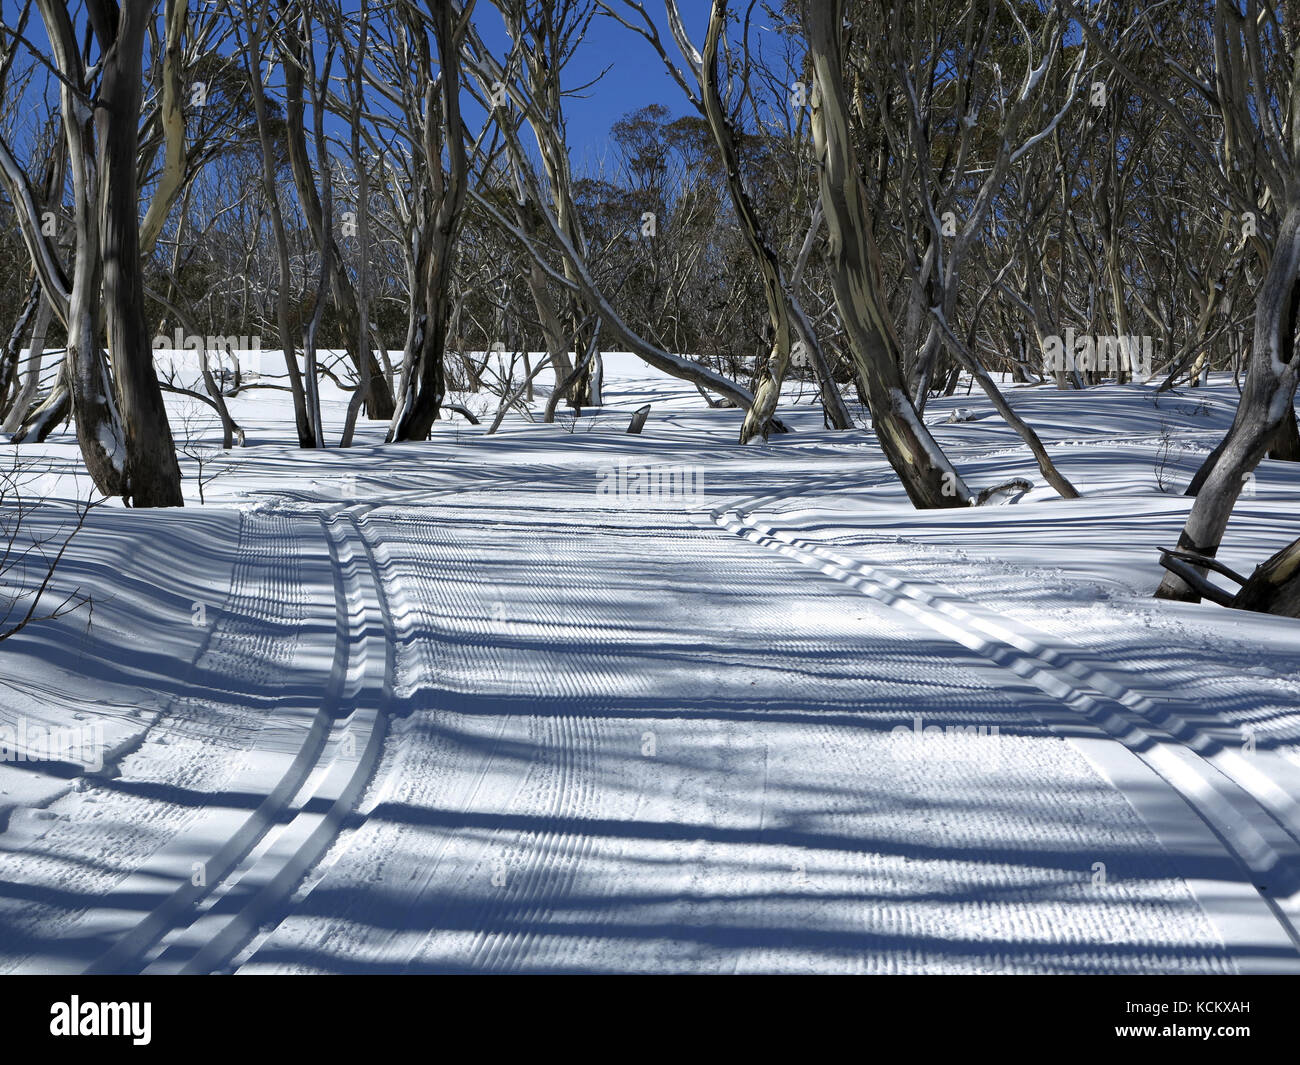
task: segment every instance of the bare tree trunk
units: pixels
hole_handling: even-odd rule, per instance
[[[824,217],[819,200],[815,204],[811,222],[786,289],[789,305],[792,325],[804,345],[817,378],[826,422],[833,429],[842,431],[852,429],[854,424],[834,376],[833,370],[814,327],[797,295],[814,243],[824,221]]]
[[[733,205],[744,237],[755,257],[763,284],[772,336],[769,354],[759,371],[752,405],[746,414],[740,433],[740,443],[746,443],[758,437],[766,440],[772,428],[771,419],[779,403],[781,389],[791,358],[791,325],[781,268],[774,252],[763,237],[763,229],[742,179],[739,156],[730,119],[720,94],[717,71],[721,37],[727,21],[728,0],[714,0],[702,60],[700,85],[706,118],[715,143],[720,153]]]
[[[165,32],[161,101],[159,120],[164,132],[164,163],[154,195],[140,229],[140,243],[142,254],[151,255],[172,206],[186,185],[187,163],[186,131],[183,106],[184,92],[182,64],[182,42],[188,16],[188,0],[165,0],[164,8]]]
[[[128,4],[121,7],[113,42],[105,42],[104,73],[96,115],[100,158],[98,211],[106,331],[126,449],[124,495],[134,507],[183,506],[175,448],[153,361],[153,349],[145,321],[143,275],[139,241],[138,134],[142,96],[143,43],[151,22],[151,4]]]
[[[1216,557],[1233,508],[1243,488],[1245,478],[1254,470],[1293,407],[1300,363],[1295,358],[1297,313],[1300,308],[1300,188],[1293,182],[1287,209],[1279,227],[1276,245],[1258,297],[1255,315],[1254,342],[1245,383],[1234,421],[1223,443],[1211,454],[1198,477],[1196,498],[1178,542],[1179,549],[1212,558]],[[1199,595],[1175,573],[1167,572],[1156,594],[1162,598],[1197,602]]]
[[[423,302],[424,329],[398,419],[390,438],[396,441],[427,439],[438,413],[445,392],[443,359],[451,309],[450,288],[451,261],[468,183],[468,166],[460,110],[460,51],[467,20],[462,22],[450,4],[439,0],[429,0],[438,52],[442,137],[450,168],[441,181],[432,233],[426,235],[423,269],[419,271],[420,297]],[[441,152],[426,160],[430,169],[441,167]]]
[[[556,407],[562,395],[569,395],[572,382],[586,372],[588,363],[597,356],[601,322],[597,321],[593,330],[587,350],[564,377],[556,370],[556,387],[549,398],[544,410],[544,421],[551,424],[554,420]],[[576,413],[581,410],[580,404],[570,403]]]
[[[324,71],[318,80],[316,50],[310,46],[306,51],[306,78],[311,96],[313,120],[313,141],[321,172],[320,210],[321,228],[324,238],[320,243],[319,277],[312,314],[305,333],[304,342],[307,399],[314,430],[314,447],[322,449],[326,446],[321,407],[318,356],[318,338],[336,265],[337,250],[333,238],[333,176],[324,128],[324,114],[333,58],[333,43],[324,55]]]
[[[33,282],[30,293],[20,311],[4,350],[0,355],[0,413],[7,416],[18,388],[20,355],[23,347],[23,340],[42,302],[39,282]]]
[[[371,365],[369,257],[370,253],[370,193],[369,174],[361,147],[361,131],[364,82],[363,76],[367,45],[369,10],[363,3],[359,18],[358,40],[349,75],[351,90],[350,108],[351,152],[357,183],[357,201],[358,279],[356,284],[359,309],[358,322],[359,380],[357,388],[349,401],[340,446],[346,448],[352,445],[357,416],[364,399],[370,392]]]
[[[1298,425],[1294,404],[1289,404],[1282,422],[1270,445],[1267,457],[1274,460],[1295,462],[1300,460],[1300,425]]]
[[[526,280],[541,326],[551,364],[554,368],[555,386],[558,391],[562,382],[568,382],[573,373],[573,363],[569,356],[569,342],[548,288],[546,274],[538,263],[530,259]],[[536,239],[536,226],[530,204],[520,203],[516,197],[513,201],[516,219],[521,230],[531,239]],[[555,404],[547,403],[548,415],[544,421],[553,421]],[[565,396],[570,405],[576,405],[571,396]]]
[[[291,17],[284,23],[287,53],[284,64],[286,99],[285,145],[301,208],[319,252],[324,259],[326,242],[334,244],[334,237],[322,216],[320,198],[313,180],[311,162],[307,150],[303,104],[304,73],[310,64],[307,54],[314,42],[304,40]],[[347,337],[356,336],[359,316],[355,291],[336,249],[332,249],[330,282],[335,304]],[[368,357],[370,390],[366,403],[368,416],[374,420],[386,420],[394,416],[395,404],[387,381],[368,345],[365,351],[352,353],[353,362],[360,374],[360,359]],[[283,8],[290,5],[290,0],[281,0]]]
[[[979,361],[963,342],[952,332],[947,322],[940,317],[937,321],[958,360],[978,383],[997,411],[1021,438],[1029,448],[1046,480],[1065,499],[1077,499],[1080,494],[1068,479],[1058,471],[1036,432],[1015,412]],[[955,370],[950,383],[949,394],[958,374]]]
[[[38,443],[43,442],[54,428],[66,421],[72,412],[72,394],[69,365],[66,358],[60,368],[56,382],[49,395],[26,415],[20,427],[13,434],[12,443],[19,444],[29,440]]]
[[[821,196],[826,219],[836,302],[853,358],[864,385],[878,440],[913,503],[919,508],[961,507],[970,505],[971,493],[917,414],[902,379],[897,340],[879,293],[877,257],[869,226],[869,211],[850,132],[842,67],[841,35],[844,23],[844,0],[803,0],[804,27],[816,83],[813,107],[813,130],[820,167]]]
[[[1234,608],[1251,610],[1291,617],[1300,617],[1300,538],[1279,551],[1258,567],[1237,594],[1231,604]]]
[[[2,432],[16,433],[30,412],[39,388],[48,328],[53,317],[51,303],[42,293],[33,326],[26,369],[14,400],[3,423]]]
[[[88,84],[76,33],[67,7],[56,0],[40,0],[40,8],[57,66],[66,80],[61,83],[61,105],[73,193],[73,245],[76,252],[73,279],[66,305],[67,351],[67,385],[79,443],[89,476],[103,495],[125,496],[128,492],[126,444],[100,340],[100,312],[103,281],[98,202],[102,189],[96,167],[94,111],[85,107],[80,96]],[[105,18],[101,29],[106,35],[112,28]],[[107,52],[111,42],[100,40],[101,48]],[[45,421],[42,426],[47,433],[52,423]],[[57,404],[49,404],[50,415],[57,409]]]
[[[247,46],[244,51],[251,95],[257,122],[259,141],[262,184],[277,255],[278,276],[276,296],[277,330],[286,368],[295,415],[295,424],[300,448],[315,447],[315,427],[308,412],[304,387],[297,360],[297,340],[291,325],[289,293],[290,275],[290,252],[276,178],[276,152],[272,137],[261,69],[261,44],[266,9],[248,18],[250,29]]]

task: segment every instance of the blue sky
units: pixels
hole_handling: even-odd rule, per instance
[[[579,172],[595,168],[609,147],[608,131],[613,123],[629,112],[656,102],[666,105],[675,117],[693,112],[692,107],[649,43],[608,16],[598,14],[593,20],[589,32],[565,71],[565,85],[577,86],[589,82],[608,67],[605,77],[581,96],[567,98],[565,108],[574,169]],[[702,0],[684,0],[680,4],[689,34],[698,48],[703,46],[710,5]],[[500,16],[490,4],[480,3],[475,10],[475,23],[493,48],[505,49]],[[655,19],[672,58],[678,58],[659,0],[647,0],[646,8]]]
[[[595,171],[603,159],[613,164],[608,133],[612,124],[627,113],[655,102],[666,105],[674,117],[694,112],[679,87],[666,72],[658,55],[645,40],[607,15],[599,14],[592,20],[588,35],[565,71],[565,85],[578,86],[589,82],[608,68],[602,80],[588,87],[581,96],[566,98],[566,114],[574,170],[579,173]],[[479,2],[473,17],[486,42],[502,57],[508,48],[499,13],[491,3]],[[704,0],[681,0],[680,4],[688,32],[698,48],[703,44],[711,5]],[[678,58],[666,21],[661,0],[646,0],[646,8],[654,19],[672,58]],[[28,38],[40,48],[47,47],[40,17],[34,13],[28,28]],[[17,0],[0,0],[0,12],[7,23],[16,17]],[[766,21],[755,16],[755,27]],[[345,0],[346,6],[354,5],[358,0]]]

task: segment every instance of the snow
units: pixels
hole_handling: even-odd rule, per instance
[[[493,436],[487,395],[449,397],[489,416],[476,428],[457,415],[436,423],[431,442],[383,445],[384,424],[362,422],[351,450],[299,451],[283,392],[251,389],[229,401],[249,446],[225,454],[211,409],[169,393],[174,425],[191,410],[205,456],[205,507],[187,456],[184,511],[95,509],[55,582],[93,595],[94,611],[35,625],[0,645],[0,724],[103,730],[104,766],[0,760],[0,971],[465,972],[1297,972],[1295,871],[1300,870],[1300,622],[1154,600],[1158,546],[1173,543],[1190,504],[1179,492],[1230,423],[1237,395],[1229,379],[1158,398],[1150,386],[1007,389],[1083,499],[1065,502],[1043,483],[1030,453],[977,392],[931,402],[923,420],[973,491],[1022,476],[1038,487],[1014,505],[915,512],[867,431],[824,431],[814,385],[789,382],[780,416],[798,431],[761,444],[736,445],[743,411],[706,408],[695,389],[624,354],[605,355],[605,407],[540,422],[552,377],[537,378],[533,421],[511,412]],[[1266,460],[1233,516],[1222,560],[1244,572],[1292,538],[1300,469]],[[21,452],[41,464],[37,521],[52,532],[86,488],[74,439],[65,433]],[[328,439],[338,441],[347,397],[327,386]],[[624,433],[635,408],[653,404],[641,436]],[[630,470],[668,490],[632,495]]]

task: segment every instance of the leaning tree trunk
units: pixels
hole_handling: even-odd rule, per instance
[[[971,493],[917,414],[902,377],[896,336],[880,297],[878,261],[870,229],[868,206],[849,127],[847,100],[843,79],[841,34],[844,22],[844,0],[804,0],[804,26],[816,83],[813,105],[813,132],[820,168],[821,197],[828,227],[828,247],[836,303],[852,356],[864,386],[874,427],[884,453],[917,508],[961,507],[971,504]]]
[[[780,398],[780,391],[791,360],[792,332],[782,273],[775,253],[764,239],[762,227],[742,179],[739,155],[730,121],[721,98],[717,70],[721,36],[727,20],[727,0],[714,0],[703,55],[701,71],[701,93],[708,125],[721,156],[733,205],[744,237],[757,262],[768,310],[772,341],[767,360],[760,368],[754,390],[754,402],[747,412],[740,433],[740,443],[747,443],[757,437],[766,440],[772,429],[772,419]]]
[[[28,298],[21,309],[4,350],[0,358],[0,414],[7,416],[15,399],[11,400],[11,393],[16,394],[18,388],[20,359],[23,340],[41,303],[41,291],[39,282],[34,282]]]
[[[1295,357],[1295,337],[1300,300],[1300,187],[1293,187],[1287,209],[1279,228],[1276,246],[1259,294],[1255,312],[1254,339],[1246,380],[1234,421],[1223,442],[1207,460],[1194,483],[1196,498],[1177,545],[1179,549],[1212,558],[1218,553],[1231,513],[1246,480],[1273,442],[1293,407],[1299,366]],[[1160,598],[1199,602],[1199,594],[1176,574],[1169,571],[1156,592]]]
[[[526,280],[536,310],[555,379],[554,402],[548,402],[545,422],[553,422],[556,401],[566,398],[570,407],[577,405],[570,391],[563,396],[558,395],[562,382],[568,382],[573,375],[574,365],[569,355],[568,339],[547,285],[547,277],[540,264],[530,258]],[[513,200],[516,219],[522,231],[535,240],[537,227],[532,205],[528,201],[520,202],[516,196]]]
[[[27,414],[12,436],[12,443],[19,444],[29,442],[43,443],[52,430],[67,420],[72,410],[69,364],[65,361],[61,366],[54,386],[49,395]]]
[[[826,425],[836,430],[848,430],[854,428],[854,423],[841,394],[831,365],[817,335],[814,327],[796,294],[798,290],[816,239],[825,219],[818,199],[814,207],[813,217],[786,288],[791,324],[805,348],[818,380]]]
[[[50,300],[42,293],[31,335],[27,365],[14,400],[8,411],[0,431],[13,434],[17,432],[27,418],[39,390],[41,373],[48,330],[53,315]]]

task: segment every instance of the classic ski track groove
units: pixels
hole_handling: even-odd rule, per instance
[[[267,936],[266,919],[281,916],[296,887],[298,902],[311,890],[303,880],[338,841],[344,823],[370,784],[382,752],[388,706],[392,702],[398,634],[410,631],[411,606],[386,581],[392,561],[384,541],[371,541],[364,533],[368,513],[399,503],[387,498],[378,503],[331,506],[320,516],[330,554],[336,613],[335,649],[326,697],[315,713],[300,748],[263,801],[209,859],[207,886],[180,885],[86,968],[87,972],[194,972],[219,970]],[[1300,804],[1235,752],[1222,750],[1154,698],[1070,659],[1066,650],[1033,642],[963,608],[973,606],[944,590],[939,598],[891,573],[774,529],[743,507],[783,500],[844,480],[839,473],[812,479],[795,492],[760,495],[712,510],[713,522],[738,536],[785,555],[900,611],[1025,677],[990,650],[990,639],[1042,668],[1026,676],[1076,713],[1082,713],[1131,750],[1182,796],[1256,881],[1280,860],[1294,861],[1300,836]],[[594,768],[606,725],[580,705],[575,712],[546,720],[535,743],[555,757],[533,762],[508,805],[516,805],[525,787],[545,787],[549,801],[535,812],[553,826],[543,831],[496,830],[504,846],[481,848],[514,856],[505,889],[480,897],[469,967],[508,972],[526,965],[551,902],[572,886],[577,868],[598,837],[580,829],[587,817],[598,817]],[[601,627],[570,622],[567,643],[582,642],[583,679],[614,677],[614,658],[604,650],[614,641]],[[1187,745],[1200,761],[1196,779],[1178,777],[1180,766],[1142,752],[1153,723]],[[565,606],[548,595],[548,581],[528,581],[528,606],[547,641],[565,632]],[[1298,945],[1296,898],[1276,900],[1260,893],[1278,922]],[[535,573],[566,581],[581,571],[578,559],[552,559]],[[402,887],[414,907],[437,872],[435,859],[424,877]],[[1222,777],[1227,775],[1255,801],[1245,817]],[[249,574],[238,568],[227,601],[242,593]],[[417,962],[428,937],[420,937],[405,955],[405,966]],[[481,783],[495,755],[490,748],[477,770]],[[558,680],[562,696],[576,696],[567,673]],[[343,733],[352,734],[356,755],[343,752]],[[495,480],[476,490],[504,490],[514,486]],[[354,700],[368,692],[376,705],[353,707]],[[829,739],[839,736],[832,726],[811,726]],[[1286,833],[1282,845],[1260,815]],[[464,488],[420,493],[424,497],[458,494]],[[190,829],[182,829],[166,846],[182,841]],[[527,694],[540,695],[534,678]]]
[[[800,563],[921,622],[942,635],[1030,681],[1109,738],[1119,742],[1183,800],[1248,876],[1247,880],[1281,932],[1272,945],[1289,944],[1291,956],[1272,964],[1258,962],[1249,945],[1232,941],[1236,936],[1224,926],[1222,913],[1189,881],[1240,967],[1300,973],[1300,889],[1278,896],[1266,888],[1281,875],[1285,884],[1294,886],[1300,873],[1300,803],[1234,751],[1223,748],[1155,698],[1073,658],[1069,647],[1021,623],[989,611],[936,584],[931,592],[882,567],[851,558],[777,528],[756,515],[762,506],[789,500],[834,480],[834,476],[810,482],[796,491],[749,496],[707,512],[720,529]],[[1097,762],[1073,736],[1068,736],[1091,761]],[[1129,794],[1130,801],[1141,814],[1142,805]],[[1047,722],[1059,731],[1062,722]]]
[[[244,853],[245,857],[208,894],[189,925],[177,925],[157,948],[144,972],[195,974],[220,971],[255,937],[263,923],[283,916],[286,903],[307,874],[328,851],[368,785],[382,751],[393,680],[395,637],[383,601],[377,567],[354,516],[341,506],[321,515],[328,545],[336,602],[336,642],[328,689],[299,754],[275,789],[278,794],[288,784],[293,790]]]
[[[389,546],[381,539],[370,542],[381,574],[399,643],[421,663],[420,675],[438,675],[428,640],[413,643],[412,632],[424,603],[411,604],[395,575],[397,571]],[[370,811],[400,798],[402,786],[417,786],[421,795],[432,785],[424,782],[424,764],[417,760],[427,755],[427,744],[399,743],[392,763],[377,781],[365,804]],[[395,954],[408,959],[418,951],[422,939],[403,948],[399,942],[407,935],[401,925],[387,929],[362,921],[365,942],[358,953],[372,959],[382,958],[385,972],[401,967],[389,960]],[[412,878],[390,887],[393,898],[385,907],[407,912],[416,906],[439,869],[452,837],[449,833]],[[416,535],[408,544],[418,560],[439,563],[446,531],[430,519],[405,518]],[[488,750],[479,755],[471,774],[474,784],[459,796],[458,808],[462,814],[470,808],[495,759],[496,747],[514,715],[503,714]],[[456,615],[468,618],[481,647],[492,648],[492,634],[482,621],[471,618],[460,595],[454,594],[453,602],[440,604]],[[381,853],[387,856],[402,852],[411,827],[397,822]],[[358,906],[363,915],[372,901],[363,890],[335,918],[344,922],[353,917]],[[266,971],[267,960],[254,949],[243,953],[238,964],[252,972]],[[389,505],[386,501],[366,505],[359,525],[366,526],[371,515]],[[363,865],[383,874],[383,857],[371,850],[373,861],[362,858]],[[457,490],[424,495],[455,495]],[[487,844],[479,843],[478,850],[487,851]],[[373,848],[376,842],[368,840],[365,848]],[[262,937],[259,947],[271,937]],[[459,589],[454,582],[446,587]]]
[[[258,735],[246,755],[261,760],[262,777],[267,763],[280,767],[273,786],[258,788],[263,800],[229,834],[204,863],[205,883],[197,885],[163,871],[179,850],[190,855],[212,849],[199,838],[203,818],[215,810],[206,806],[193,823],[174,835],[150,860],[130,874],[114,891],[132,892],[141,882],[167,885],[161,900],[80,971],[90,974],[148,971],[210,971],[218,967],[256,931],[257,922],[274,911],[331,843],[370,778],[383,738],[383,705],[347,712],[348,702],[391,683],[384,632],[373,562],[363,547],[359,553],[348,530],[356,525],[340,506],[317,516],[325,532],[334,593],[335,647],[326,689],[305,723],[286,718]],[[287,731],[303,735],[293,755],[266,740]],[[312,675],[309,666],[288,669],[288,676]],[[329,802],[325,813],[309,810],[311,803]],[[304,701],[291,695],[276,702],[300,705]],[[386,671],[379,685],[375,686],[376,663]]]
[[[250,560],[257,556],[250,545],[276,530],[258,526],[242,514],[239,526],[238,557],[226,595],[185,674],[188,683],[199,683],[201,694],[180,695],[150,723],[133,748],[137,751],[155,735],[182,733],[200,719],[211,718],[211,696],[226,692],[219,684],[226,675],[217,665],[235,655],[242,661],[242,680],[267,681],[280,657],[289,662],[298,649],[298,634],[291,642],[263,630],[250,638],[239,630],[247,616],[268,615],[267,604],[291,604],[291,611],[298,610],[301,581],[298,552],[274,551],[256,581]],[[148,878],[150,863],[166,859],[171,848],[204,817],[208,807],[197,807],[170,827],[168,835],[106,889],[95,907],[87,907],[56,923],[60,931],[47,937],[72,949],[53,955],[32,955],[18,965],[16,972],[83,972],[113,947],[95,946],[106,937],[85,926],[94,923],[117,899],[129,899],[138,892],[141,874]],[[239,760],[229,758],[229,749],[209,743],[181,759],[167,753],[178,749],[174,743],[151,761],[149,782],[195,787],[195,777],[207,777],[207,786],[226,788],[236,776]],[[254,722],[277,703],[272,697],[253,700],[240,692],[239,702],[227,705]],[[147,797],[127,800],[141,811],[130,822],[149,824],[170,813],[168,803],[160,805]],[[211,735],[224,736],[238,753],[246,755],[252,748],[240,745],[240,732],[256,733],[239,718]],[[156,892],[160,881],[154,878],[144,890]],[[137,930],[154,915],[148,914],[136,921]],[[124,913],[135,907],[129,900],[121,906]],[[271,515],[272,525],[283,519]],[[79,929],[83,934],[81,944],[76,938]],[[164,899],[161,906],[176,905]],[[115,844],[121,853],[122,840]]]
[[[425,796],[434,785],[425,780],[423,761],[429,755],[428,744],[401,743],[395,758],[368,805],[375,809],[400,797],[402,786],[419,789],[407,800]],[[436,875],[454,838],[449,832],[412,877],[390,889],[395,897],[391,906],[407,916],[416,907]],[[391,962],[394,954],[407,959],[419,950],[420,942],[400,946],[400,941],[408,936],[405,920],[386,930],[375,924],[368,934],[363,953],[366,957],[385,959],[382,964],[386,971],[401,967]],[[514,715],[502,714],[487,750],[479,754],[470,773],[472,785],[458,796],[457,808],[462,815],[470,809],[495,760],[499,743]],[[443,560],[445,530],[429,519],[414,518],[409,524],[420,533],[409,545],[417,561],[425,561],[436,567]],[[466,618],[481,647],[493,648],[489,624],[471,615],[472,600],[460,595],[459,584],[444,585],[451,590],[452,602],[442,605],[454,615]],[[414,644],[409,651],[419,664],[421,676],[438,676],[438,664],[427,639]],[[401,852],[413,829],[399,822],[392,830],[396,837],[386,849],[390,853]],[[401,592],[404,614],[408,619],[407,632],[417,623],[419,611],[428,609],[429,604],[407,605]],[[383,567],[396,573],[396,565],[386,544],[378,553]],[[354,900],[363,912],[370,901],[362,895]],[[354,914],[350,904],[339,918],[345,920]],[[481,855],[488,845],[480,841],[475,846]],[[374,839],[366,845],[375,847]]]
[[[505,828],[461,835],[454,845],[450,833],[408,865],[382,870],[384,921],[363,888],[335,915],[334,932],[308,931],[312,944],[329,944],[349,926],[362,938],[350,957],[385,971],[449,967],[479,971],[564,970],[583,960],[582,941],[567,935],[540,949],[549,932],[543,919],[574,882],[580,861],[596,849],[598,858],[609,856],[597,834],[581,831],[592,775],[583,771],[583,751],[599,745],[597,729],[607,727],[588,707],[578,706],[577,713],[546,720],[529,741],[540,753],[493,810],[504,819],[528,801],[527,814],[547,826],[533,831]],[[463,770],[471,786],[440,796],[421,743],[403,744],[365,804],[369,810],[394,797],[399,777],[416,784],[399,798],[417,806],[472,810],[477,790],[498,755],[497,742],[513,715],[505,713],[498,732]],[[553,596],[557,587],[582,586],[580,553],[557,558],[548,549],[548,562],[520,575],[516,591],[529,629],[550,645],[558,635],[552,618],[565,619],[565,604]],[[405,525],[405,565],[427,561],[438,572],[450,566],[474,569],[488,560],[465,552],[476,538],[450,533],[440,523],[405,512],[394,516]],[[486,600],[459,581],[441,583],[446,599],[421,603],[424,610],[465,620],[472,647],[457,647],[456,654],[488,655],[499,671],[503,661],[492,648],[501,635],[483,615]],[[591,681],[591,656],[612,638],[598,625],[560,630],[566,645],[577,646],[572,669],[559,672],[547,693],[539,693],[535,677],[511,698],[540,695],[573,696],[570,681]],[[700,919],[695,899],[709,889],[699,878],[715,845],[691,835],[687,824],[679,857],[684,873],[675,923],[687,930]],[[429,902],[431,885],[440,882],[452,897],[469,900],[452,928],[423,933],[407,916]],[[383,855],[405,852],[414,830],[397,821],[379,847],[373,839],[354,857],[368,869]],[[803,731],[825,738],[826,757],[845,764],[844,779],[859,777],[845,756],[842,731],[831,725],[809,724]],[[412,647],[422,678],[437,678],[443,667],[436,634]],[[675,543],[715,554],[713,528],[690,524],[672,532]],[[674,943],[654,966],[661,970],[699,962],[704,946]],[[395,604],[403,598],[401,579],[382,537],[373,547]],[[253,954],[249,971],[316,971],[314,967],[278,960],[274,948],[261,958]],[[488,888],[486,871],[493,856],[509,857],[509,875],[505,886]],[[729,969],[753,968],[750,953],[735,955]],[[459,862],[448,874],[442,856],[455,845]],[[438,935],[451,936],[450,952],[443,950]],[[590,741],[576,730],[593,730]],[[755,948],[759,962],[771,963]]]
[[[520,577],[521,610],[504,619],[513,628],[516,616],[547,647],[560,638],[568,648],[569,668],[558,673],[543,692],[539,678],[512,676],[529,684],[514,697],[551,696],[563,701],[582,698],[571,713],[547,717],[535,724],[533,744],[539,754],[495,813],[504,818],[527,802],[527,816],[548,825],[540,830],[497,829],[461,843],[467,850],[460,868],[452,871],[447,889],[474,900],[454,933],[467,941],[455,947],[455,966],[480,971],[518,971],[536,961],[537,943],[548,935],[544,917],[573,885],[584,860],[597,848],[608,858],[612,842],[582,828],[584,820],[608,816],[598,806],[596,756],[611,740],[609,723],[587,705],[592,698],[583,691],[608,689],[620,675],[613,649],[620,639],[601,626],[581,623],[554,594],[556,587],[582,586],[584,570],[580,554],[571,549],[558,559],[542,536],[548,559]],[[370,928],[361,955],[379,961],[384,972],[439,964],[437,932],[411,931],[409,919],[401,919],[389,930]],[[443,856],[451,841],[446,837],[413,868],[411,877],[386,877],[386,912],[410,913],[424,901],[443,870]],[[452,536],[434,520],[403,515],[413,534],[406,544],[418,557],[461,566],[468,540]],[[372,808],[391,798],[399,778],[426,784],[406,800],[422,805],[430,802],[435,779],[408,761],[420,755],[419,744],[404,746],[366,805]],[[494,628],[472,612],[456,582],[441,587],[456,597],[437,609],[471,619],[474,642],[466,654],[496,656]],[[472,784],[454,796],[455,807],[467,812],[498,754],[494,741],[467,772]],[[582,941],[566,936],[542,964],[546,970],[563,969],[584,960]],[[421,657],[421,676],[437,677],[436,639],[423,641],[412,651]],[[508,859],[505,886],[485,888],[492,858]],[[397,840],[387,839],[387,852],[400,852],[411,829],[396,825]],[[357,911],[349,907],[340,917],[367,926],[364,900]],[[678,538],[702,544],[696,526],[683,527]],[[383,570],[393,563],[386,547],[375,549]],[[499,737],[518,714],[505,714],[495,737]],[[255,955],[250,959],[253,971],[266,971]],[[687,917],[692,905],[684,897],[680,910]]]

